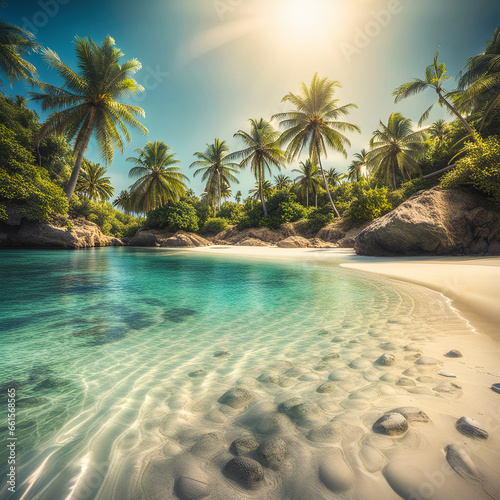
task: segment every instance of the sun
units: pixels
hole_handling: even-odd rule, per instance
[[[272,0],[268,3],[273,9],[273,23],[276,29],[276,36],[288,42],[293,42],[303,45],[309,45],[324,42],[331,36],[337,22],[336,12],[338,4],[335,0]]]

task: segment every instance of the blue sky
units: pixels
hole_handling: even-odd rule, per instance
[[[352,143],[348,160],[332,150],[323,166],[345,172],[353,154],[367,145],[380,120],[385,121],[395,110],[416,121],[435,98],[431,91],[395,105],[391,93],[400,84],[421,76],[439,46],[441,61],[446,63],[450,75],[455,77],[469,57],[482,51],[484,43],[491,38],[500,16],[500,2],[491,0],[278,0],[7,0],[8,6],[0,9],[2,19],[34,31],[39,43],[56,51],[67,65],[76,69],[72,42],[75,36],[89,36],[99,43],[110,34],[125,54],[124,60],[136,57],[144,67],[135,77],[147,90],[131,103],[142,106],[146,113],[144,123],[150,132],[148,138],[135,131],[123,156],[116,151],[114,162],[108,169],[116,193],[129,186],[127,157],[149,140],[163,140],[176,152],[184,173],[191,178],[190,186],[198,195],[204,188],[189,168],[195,151],[202,151],[215,137],[227,140],[233,151],[242,146],[233,135],[239,129],[248,130],[248,118],[266,118],[289,107],[280,101],[287,92],[297,92],[301,81],[309,82],[315,72],[341,82],[343,87],[336,94],[340,104],[355,103],[359,108],[352,111],[347,120],[361,127],[363,133],[348,135]],[[62,84],[56,74],[47,68],[38,55],[28,57],[39,69],[40,79],[56,85]],[[239,188],[245,196],[255,183],[249,171],[240,175],[241,184],[233,187],[233,194]],[[428,122],[449,117],[437,105]],[[86,156],[96,162],[100,161],[95,145],[91,144]],[[8,93],[27,94],[25,86],[17,84]],[[285,172],[293,178],[296,174],[290,171],[299,165],[293,163]],[[34,103],[31,107],[44,116]],[[449,80],[449,88],[454,87],[454,80]]]

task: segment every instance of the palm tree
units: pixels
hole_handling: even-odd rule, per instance
[[[24,96],[16,95],[14,98],[15,105],[21,108],[26,108],[27,106],[27,100]]]
[[[354,158],[348,168],[348,175],[347,177],[349,181],[359,181],[362,176],[363,176],[362,172],[365,165],[365,160],[367,155],[367,151],[363,148],[360,152],[353,154]]]
[[[312,189],[316,194],[317,190],[317,187],[320,183],[318,166],[309,159],[304,162],[300,162],[301,168],[291,170],[300,174],[295,180],[300,187],[303,195],[305,191],[306,201],[306,207],[309,208],[309,190]]]
[[[483,115],[479,128],[481,130],[489,114],[500,102],[500,29],[496,28],[494,32],[493,39],[487,42],[484,52],[468,59],[465,67],[460,74],[461,76],[458,85],[458,89],[463,92],[460,98],[461,109],[469,111],[474,111],[484,107]]]
[[[260,185],[259,193],[263,208],[264,216],[268,217],[267,208],[265,202],[263,185],[267,171],[271,176],[271,167],[281,168],[280,163],[285,160],[284,152],[279,147],[277,143],[280,136],[279,132],[275,131],[271,124],[262,118],[258,120],[254,119],[249,119],[251,128],[250,134],[241,130],[233,135],[240,138],[246,146],[246,148],[228,155],[229,159],[241,159],[240,168],[244,168],[249,165],[255,177]]]
[[[292,183],[292,181],[288,176],[281,174],[278,175],[273,177],[273,179],[275,183],[275,187],[280,190],[283,189]]]
[[[430,134],[438,143],[442,143],[445,137],[447,129],[447,124],[445,120],[441,119],[440,119],[436,121],[435,121],[429,129]]]
[[[101,156],[108,165],[112,163],[114,146],[123,153],[124,145],[122,136],[130,143],[130,135],[126,127],[128,125],[143,132],[147,136],[148,130],[135,118],[146,116],[141,108],[116,102],[114,98],[123,98],[143,90],[142,86],[136,83],[131,77],[142,65],[135,59],[119,64],[123,54],[116,46],[113,39],[108,35],[100,47],[90,38],[76,38],[74,43],[80,74],[76,73],[63,63],[55,52],[49,49],[43,49],[44,59],[64,80],[63,89],[38,81],[41,93],[31,92],[31,99],[41,102],[43,111],[50,109],[56,109],[42,126],[38,138],[39,143],[46,136],[53,133],[63,133],[71,140],[76,137],[74,146],[76,161],[68,184],[65,190],[69,202],[76,185],[84,155],[92,135],[95,135]]]
[[[237,203],[239,204],[241,200],[242,194],[240,190],[238,190],[235,195],[234,197],[236,202]]]
[[[306,83],[301,83],[301,92],[297,95],[290,93],[283,97],[282,102],[289,101],[296,107],[295,111],[275,114],[273,118],[280,120],[280,125],[285,128],[280,140],[280,144],[288,144],[287,151],[287,156],[290,161],[300,155],[304,147],[308,147],[310,159],[319,164],[325,187],[330,203],[335,214],[340,217],[331,197],[326,177],[321,162],[321,155],[327,156],[327,149],[331,148],[347,157],[345,145],[350,145],[349,140],[341,133],[345,131],[360,131],[358,126],[337,120],[340,116],[348,114],[350,109],[358,106],[351,103],[337,108],[338,99],[333,99],[335,87],[341,87],[340,83],[326,78],[319,78],[316,72],[308,89]]]
[[[172,152],[170,147],[162,141],[147,142],[143,149],[137,147],[134,151],[138,153],[138,157],[128,157],[127,161],[136,164],[129,172],[129,177],[138,179],[130,188],[131,204],[135,211],[146,213],[171,201],[177,201],[185,194],[187,177],[180,172],[180,168],[172,165],[180,163]]]
[[[372,176],[385,178],[387,184],[390,185],[392,177],[392,188],[396,189],[396,170],[404,177],[420,172],[420,167],[417,162],[425,152],[426,147],[425,140],[425,135],[423,131],[413,132],[411,120],[406,118],[399,113],[391,113],[387,125],[381,122],[379,129],[373,132],[373,136],[370,142],[371,149],[366,158],[367,166]]]
[[[260,199],[264,199],[269,197],[273,190],[273,188],[269,180],[265,180],[262,182],[257,182],[254,189],[249,190],[249,194],[251,194],[253,199],[257,200]]]
[[[84,159],[76,187],[77,193],[90,200],[95,202],[100,201],[104,202],[109,200],[113,196],[114,188],[111,186],[109,177],[104,177],[107,171],[106,167],[101,167],[99,163],[95,163]]]
[[[408,97],[419,93],[429,88],[433,89],[438,95],[438,103],[445,106],[451,114],[454,114],[462,123],[471,137],[475,140],[473,130],[457,109],[455,105],[451,103],[449,99],[454,95],[453,92],[447,92],[443,87],[444,81],[452,77],[446,75],[447,71],[444,63],[438,63],[438,58],[439,50],[435,54],[433,63],[426,68],[425,73],[425,80],[415,78],[413,82],[406,83],[398,87],[393,93],[396,103]],[[424,113],[421,117],[418,123],[419,128],[428,117],[434,105],[431,105]]]
[[[122,190],[112,203],[113,207],[122,210],[125,214],[129,214],[133,212],[131,205],[131,201],[130,194],[127,190]]]
[[[238,169],[239,165],[228,160],[229,147],[226,142],[215,138],[214,144],[208,145],[205,153],[197,152],[193,155],[199,159],[192,163],[189,168],[198,167],[202,167],[194,172],[194,177],[202,173],[201,181],[206,182],[206,190],[212,197],[212,204],[214,218],[216,214],[215,204],[217,200],[219,209],[221,205],[221,199],[224,197],[223,192],[223,188],[229,189],[230,182],[240,183],[234,174],[238,173]]]
[[[326,171],[325,172],[325,176],[327,180],[329,185],[335,186],[340,184],[340,182],[343,178],[343,174],[341,174],[333,167]]]
[[[35,66],[20,57],[33,52],[38,52],[40,45],[32,40],[36,37],[30,32],[17,26],[8,24],[0,20],[0,71],[5,75],[12,86],[14,81],[23,79],[31,83],[37,76],[37,72]],[[0,78],[0,86],[5,92],[5,85]]]

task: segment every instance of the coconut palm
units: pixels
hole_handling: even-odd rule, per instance
[[[234,196],[236,203],[240,203],[242,195],[241,191],[239,189]]]
[[[113,200],[112,205],[116,208],[123,211],[124,213],[129,214],[133,212],[131,205],[130,193],[126,190],[122,190],[117,197]]]
[[[24,96],[16,95],[14,98],[14,102],[16,105],[17,106],[21,108],[26,108],[27,106],[27,100]]]
[[[386,126],[381,120],[379,128],[373,132],[373,136],[370,142],[371,149],[366,156],[366,164],[372,176],[384,179],[388,185],[392,184],[393,189],[396,189],[396,175],[398,171],[403,178],[409,177],[413,174],[420,173],[420,168],[418,161],[426,151],[425,135],[423,131],[413,132],[411,120],[406,118],[399,113],[391,113]]]
[[[43,112],[50,109],[55,110],[41,127],[38,138],[39,143],[45,136],[54,133],[63,133],[71,140],[75,138],[74,148],[76,155],[76,161],[68,184],[65,190],[69,202],[76,185],[84,155],[92,135],[95,136],[100,154],[107,165],[112,163],[114,146],[123,153],[124,139],[130,143],[130,135],[127,129],[127,125],[146,134],[148,130],[135,118],[146,116],[141,108],[120,103],[116,101],[143,90],[142,86],[136,83],[131,77],[142,65],[135,59],[119,64],[123,54],[115,45],[115,41],[108,35],[100,47],[90,38],[76,38],[74,43],[79,69],[79,75],[62,62],[57,54],[48,48],[43,50],[44,59],[64,80],[63,89],[39,81],[41,93],[31,92],[31,99],[41,102]]]
[[[199,159],[191,164],[189,168],[198,167],[202,167],[194,172],[194,177],[202,173],[201,181],[206,182],[206,190],[212,198],[212,204],[214,218],[216,214],[216,201],[220,210],[221,200],[224,196],[223,191],[223,187],[228,190],[231,182],[239,183],[238,179],[234,175],[238,173],[238,163],[230,162],[227,158],[229,151],[229,147],[226,142],[215,139],[213,144],[208,144],[205,153],[197,152],[193,155]]]
[[[483,110],[483,114],[479,129],[481,130],[490,112],[500,104],[500,29],[496,28],[493,35],[493,39],[487,42],[484,52],[468,59],[465,67],[460,74],[458,89],[463,92],[460,98],[461,109],[468,111],[475,111],[479,109]]]
[[[437,142],[442,143],[445,137],[447,130],[447,124],[445,120],[441,119],[439,119],[433,123],[429,129],[430,134]]]
[[[76,192],[83,197],[95,202],[101,201],[103,202],[107,201],[112,197],[114,190],[110,183],[110,178],[105,176],[107,169],[99,164],[84,159],[76,187]]]
[[[300,162],[300,168],[291,170],[300,174],[295,180],[295,181],[300,187],[303,196],[305,192],[306,202],[306,207],[309,208],[309,193],[312,189],[316,194],[317,187],[320,183],[319,177],[320,173],[317,165],[313,163],[310,159],[309,159],[304,162]]]
[[[396,103],[410,96],[415,95],[429,88],[434,90],[438,95],[438,104],[446,107],[450,113],[456,116],[462,123],[471,137],[474,139],[474,133],[469,124],[461,114],[455,105],[451,101],[454,92],[447,92],[443,87],[444,81],[452,77],[446,75],[447,71],[444,63],[438,63],[438,59],[439,51],[436,51],[434,58],[433,63],[426,68],[425,73],[425,80],[415,78],[413,82],[406,83],[398,87],[393,93]],[[428,117],[434,105],[431,105],[424,113],[421,117],[418,123],[419,128]]]
[[[292,181],[288,176],[281,174],[278,175],[273,177],[273,179],[275,183],[275,187],[280,190],[283,189],[292,183]]]
[[[359,181],[362,176],[363,169],[365,166],[365,159],[367,155],[367,151],[363,148],[360,152],[353,154],[354,158],[348,168],[348,173],[347,177],[349,181]]]
[[[5,76],[12,86],[13,82],[17,80],[25,80],[31,83],[37,76],[37,72],[35,66],[20,57],[33,52],[38,52],[40,45],[34,41],[35,36],[30,32],[17,26],[8,24],[0,20],[0,70]],[[0,86],[5,92],[5,85],[0,78]]]
[[[233,153],[228,156],[231,160],[236,159],[241,159],[239,166],[243,169],[249,165],[257,181],[261,186],[259,193],[263,208],[264,216],[268,216],[264,195],[264,189],[262,185],[265,180],[266,171],[271,176],[271,167],[281,168],[281,164],[285,159],[284,153],[279,147],[277,143],[280,136],[279,132],[275,131],[271,124],[262,118],[258,120],[254,119],[250,119],[250,133],[240,130],[233,135],[242,140],[246,147],[239,151]]]
[[[181,173],[179,167],[173,166],[179,163],[170,147],[162,141],[147,142],[144,148],[137,148],[133,151],[137,152],[139,157],[128,157],[127,161],[136,164],[129,172],[129,177],[138,179],[129,189],[132,206],[136,212],[146,213],[167,203],[177,201],[185,194],[187,177]]]
[[[288,145],[286,153],[289,160],[296,158],[300,155],[304,147],[308,148],[309,157],[319,165],[326,191],[332,208],[336,215],[340,216],[333,202],[321,161],[321,155],[327,156],[327,149],[330,148],[341,153],[347,158],[345,146],[351,143],[342,132],[349,131],[361,131],[356,125],[337,120],[342,116],[348,114],[350,109],[357,107],[354,103],[338,107],[338,100],[333,98],[335,87],[341,87],[340,83],[326,78],[319,78],[316,72],[309,87],[304,83],[301,84],[301,91],[297,95],[290,93],[283,97],[282,102],[289,102],[295,106],[296,110],[277,114],[272,117],[280,120],[280,125],[285,129],[280,140],[280,144]]]
[[[257,182],[254,189],[249,190],[249,194],[253,196],[251,197],[256,200],[260,199],[261,200],[269,197],[273,190],[273,186],[271,184],[269,180],[265,180],[262,182]]]

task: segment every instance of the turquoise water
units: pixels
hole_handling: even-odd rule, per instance
[[[244,381],[274,367],[283,370],[295,366],[321,364],[321,355],[331,351],[333,335],[339,335],[337,347],[345,353],[346,362],[363,355],[384,341],[433,334],[432,321],[448,319],[449,328],[457,328],[458,320],[438,293],[340,268],[321,259],[273,261],[155,249],[108,248],[85,251],[3,251],[0,255],[0,327],[1,331],[0,378],[3,405],[8,387],[17,388],[17,493],[10,498],[48,499],[85,498],[156,498],[152,493],[147,495],[141,482],[149,463],[160,455],[164,458],[178,453],[200,433],[233,428],[235,418],[217,403],[217,397],[240,380]],[[346,394],[325,410],[331,415],[357,407]],[[320,365],[304,379],[316,382],[329,375]],[[215,352],[226,348],[232,355],[214,357]],[[1,477],[5,477],[6,458],[2,454]],[[198,377],[188,376],[189,372],[204,370]],[[284,388],[267,391],[274,397]],[[163,498],[175,498],[169,489]],[[4,487],[0,495],[9,498]]]

